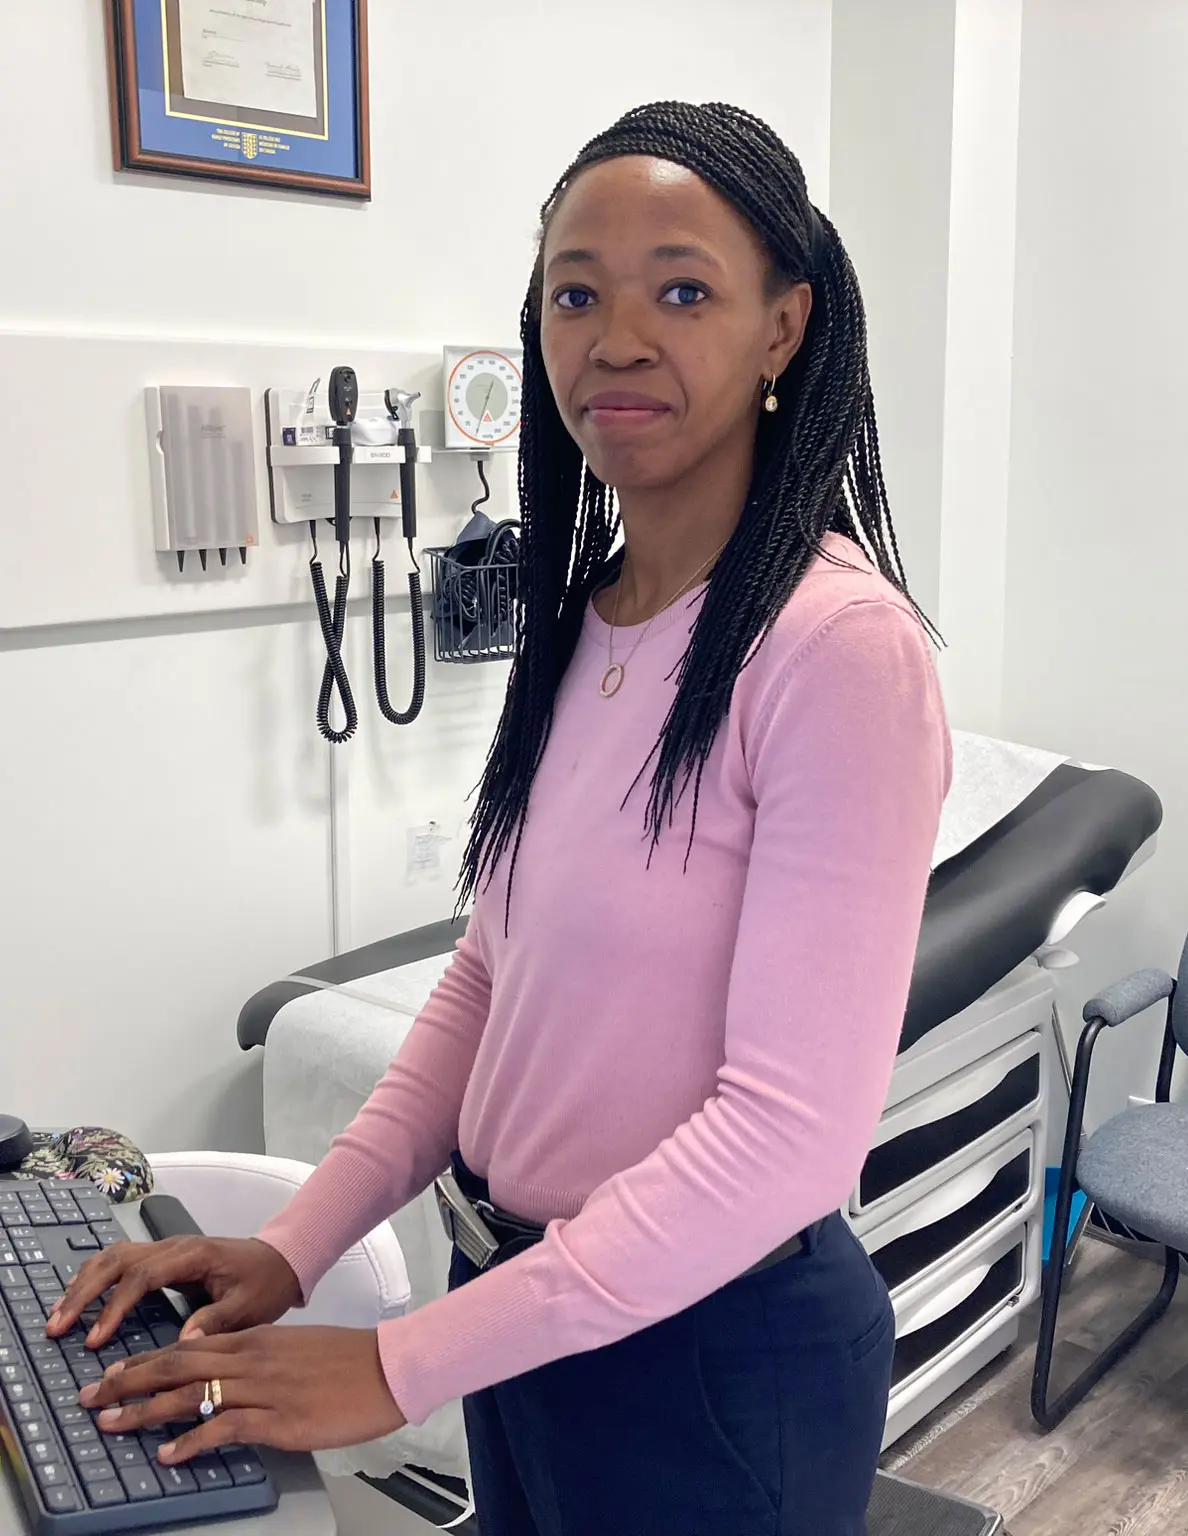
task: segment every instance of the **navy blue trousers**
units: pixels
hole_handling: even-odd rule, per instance
[[[733,1283],[684,1312],[610,1346],[562,1360],[466,1399],[465,1415],[480,1536],[862,1536],[888,1404],[895,1325],[886,1288],[840,1216],[832,1216],[817,1229],[809,1251]],[[473,1267],[456,1253],[450,1285],[473,1279]]]

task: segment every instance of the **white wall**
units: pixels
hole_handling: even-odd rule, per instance
[[[925,610],[935,616],[940,602],[939,572],[953,121],[955,0],[835,0],[832,69],[831,216],[855,264],[867,310],[872,373],[888,489],[912,591]]]
[[[1184,424],[1188,416],[1188,317],[1182,299],[1188,212],[1182,178],[1188,138],[1188,8],[1177,0],[1028,0],[1024,10],[1020,119],[1018,248],[1003,701],[1004,729],[1015,737],[1125,769],[1147,780],[1164,799],[1165,820],[1158,857],[1083,934],[1081,970],[1069,979],[1070,1000],[1078,1005],[1097,985],[1140,964],[1175,965],[1188,923],[1188,737],[1184,706],[1188,660],[1188,521],[1184,509]],[[1159,1021],[1153,1018],[1107,1038],[1092,1113],[1122,1106],[1128,1093],[1151,1094]]]
[[[1001,736],[1007,517],[1012,386],[1019,102],[1023,0],[957,0],[954,25],[953,110],[939,552],[939,626],[947,644],[940,664],[954,727]]]
[[[1075,934],[1082,965],[1057,977],[1070,1037],[1085,1000],[1101,985],[1145,963],[1174,968],[1188,923],[1188,737],[1181,723],[1188,627],[1182,576],[1188,564],[1188,522],[1181,513],[1181,445],[1188,406],[1188,322],[1179,299],[1188,207],[1178,191],[1188,133],[1188,7],[1174,0],[1005,0],[835,0],[831,210],[853,252],[866,299],[889,490],[914,588],[949,642],[941,663],[953,724],[1130,770],[1158,789],[1167,812],[1158,857]],[[1095,1122],[1151,1089],[1160,1021],[1153,1017],[1105,1041],[1090,1110]]]
[[[6,720],[0,768],[0,965],[6,982],[0,1104],[38,1123],[112,1123],[151,1147],[258,1145],[259,1064],[234,1049],[234,1015],[255,987],[330,951],[335,923],[344,943],[359,943],[450,910],[450,883],[409,888],[403,879],[406,829],[433,818],[457,833],[498,710],[502,668],[434,670],[424,720],[401,733],[365,711],[359,739],[332,759],[313,728],[319,645],[302,596],[300,539],[268,528],[247,572],[175,581],[151,554],[139,387],[171,374],[249,384],[308,383],[310,364],[377,358],[422,371],[443,341],[504,340],[514,335],[539,204],[580,143],[625,108],[652,97],[730,98],[769,118],[802,156],[817,202],[828,204],[830,0],[753,0],[731,17],[728,48],[714,0],[691,0],[676,20],[669,6],[610,0],[596,14],[534,0],[428,6],[371,5],[374,198],[370,207],[112,174],[100,5],[94,0],[11,8],[0,65],[0,367],[6,413],[29,410],[24,369],[51,383],[42,437],[8,433],[0,480],[0,693]],[[472,490],[453,464],[428,483],[427,512],[433,531],[459,525]],[[365,619],[354,618],[348,644],[360,694],[367,680]],[[331,805],[337,813],[337,888],[330,887]],[[403,656],[406,612],[398,608],[391,645]],[[352,268],[339,285],[332,277],[344,248]],[[54,80],[54,113],[44,114],[45,81]],[[70,411],[88,420],[73,438]]]

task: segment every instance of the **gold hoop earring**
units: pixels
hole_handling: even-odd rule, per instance
[[[775,375],[771,379],[764,382],[764,392],[763,407],[764,411],[770,414],[775,413],[779,407],[779,402],[775,390]]]

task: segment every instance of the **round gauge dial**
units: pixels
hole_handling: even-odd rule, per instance
[[[480,350],[467,353],[456,360],[446,375],[446,403],[449,423],[463,443],[486,446],[504,445],[520,431],[522,379],[519,363],[501,352]]]

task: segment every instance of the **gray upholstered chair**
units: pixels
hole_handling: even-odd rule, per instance
[[[1045,1430],[1056,1426],[1165,1312],[1176,1290],[1182,1254],[1188,1253],[1188,1106],[1168,1102],[1177,1050],[1188,1052],[1188,947],[1186,943],[1177,979],[1158,969],[1141,970],[1101,992],[1084,1006],[1085,1027],[1078,1044],[1050,1254],[1044,1275],[1042,1312],[1031,1398],[1032,1415]],[[1163,1282],[1155,1298],[1053,1403],[1049,1401],[1049,1385],[1073,1196],[1078,1186],[1095,1206],[1165,1249]],[[1165,999],[1167,1015],[1153,1103],[1119,1113],[1082,1143],[1085,1103],[1094,1046],[1103,1029],[1117,1027]]]

